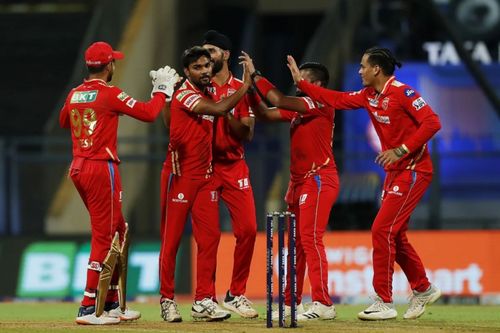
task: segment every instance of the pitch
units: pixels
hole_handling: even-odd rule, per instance
[[[222,333],[227,332],[244,333],[242,332],[269,333],[276,330],[283,331],[277,328],[269,329],[265,328],[265,308],[264,303],[255,304],[260,314],[258,319],[247,320],[241,319],[236,315],[224,322],[194,322],[190,316],[190,304],[186,303],[179,304],[184,321],[180,323],[164,323],[161,318],[159,305],[154,303],[130,303],[131,307],[142,312],[142,318],[136,322],[103,327],[91,327],[75,325],[74,320],[78,307],[76,303],[45,302],[33,303],[14,303],[6,302],[0,304],[0,332],[27,332],[31,333],[46,332],[106,332],[214,332]],[[420,319],[408,321],[401,318],[406,306],[398,306],[399,319],[381,322],[365,322],[357,320],[355,315],[366,307],[362,305],[337,305],[338,316],[335,320],[329,321],[299,322],[299,327],[292,332],[312,332],[316,333],[345,332],[472,332],[500,332],[500,306],[448,305],[434,305],[428,308],[426,313]]]

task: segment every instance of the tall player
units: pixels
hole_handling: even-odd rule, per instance
[[[313,99],[337,109],[351,109],[366,108],[382,145],[382,151],[377,155],[375,162],[383,166],[386,172],[381,206],[372,226],[373,260],[374,277],[373,286],[377,296],[374,303],[357,315],[361,320],[379,320],[397,318],[397,313],[392,302],[392,280],[394,269],[394,262],[397,262],[404,272],[413,291],[409,306],[402,318],[409,319],[416,319],[424,313],[427,304],[431,304],[439,298],[441,291],[429,282],[422,261],[409,242],[406,233],[411,214],[423,196],[432,179],[432,163],[426,143],[434,136],[441,127],[439,118],[421,96],[413,88],[396,80],[394,75],[395,67],[401,67],[401,63],[397,61],[388,49],[375,47],[367,50],[361,60],[359,72],[364,88],[357,92],[339,92],[312,85],[303,78],[293,58],[288,55],[288,65],[297,87]]]
[[[334,126],[335,108],[321,105],[298,90],[296,97],[285,96],[256,70],[249,55],[243,52],[241,59],[247,63],[257,88],[267,100],[278,108],[266,108],[262,102],[254,108],[259,119],[274,122],[290,122],[290,150],[290,171],[291,177],[285,199],[289,210],[296,214],[298,231],[296,240],[297,256],[297,286],[298,320],[303,321],[319,319],[335,319],[336,312],[328,291],[328,265],[323,240],[331,209],[339,193],[339,180],[332,150]],[[300,72],[307,81],[314,85],[326,87],[329,79],[329,73],[325,66],[318,63],[306,63],[300,66]],[[312,305],[305,313],[301,301],[306,264],[311,285]],[[288,279],[285,294],[285,315],[290,316],[290,287]],[[277,312],[272,315],[277,318]]]
[[[115,60],[124,58],[123,53],[113,50],[111,46],[104,42],[96,42],[88,47],[85,53],[85,59],[89,75],[85,81],[70,92],[60,113],[60,127],[71,129],[73,148],[73,160],[70,167],[69,174],[85,205],[89,212],[91,225],[91,248],[87,273],[87,280],[83,299],[76,320],[77,324],[103,325],[138,319],[142,315],[137,311],[126,309],[123,304],[118,303],[118,281],[126,278],[126,251],[128,247],[127,227],[121,211],[122,197],[121,181],[118,169],[119,159],[117,153],[117,131],[119,115],[125,114],[142,121],[153,122],[165,103],[165,98],[171,96],[178,77],[174,70],[169,68],[157,70],[157,77],[153,84],[152,99],[146,103],[140,102],[129,96],[119,88],[108,84],[112,79],[115,67]],[[121,271],[122,276],[117,275],[119,270],[112,263],[117,261],[125,266]],[[103,280],[111,286],[105,285],[105,290],[97,290]],[[98,306],[104,306],[104,314],[96,313]],[[121,289],[121,300],[124,304],[125,290]],[[116,234],[118,232],[122,250],[117,242]],[[106,279],[105,273],[113,275],[110,281]],[[104,300],[106,304],[98,304]],[[125,284],[120,284],[123,289]]]
[[[245,94],[251,82],[248,72],[244,69],[244,81],[240,88],[230,96],[218,102],[208,91],[212,75],[212,62],[210,52],[198,45],[183,52],[182,61],[187,81],[174,93],[170,107],[170,140],[167,157],[162,169],[161,194],[162,215],[161,228],[160,276],[161,312],[163,319],[168,322],[183,321],[174,298],[174,281],[177,251],[188,214],[191,213],[194,238],[197,244],[197,284],[191,314],[195,319],[203,319],[209,321],[226,319],[230,317],[229,313],[221,309],[214,300],[214,284],[216,268],[217,250],[220,238],[218,207],[218,196],[212,185],[212,148],[214,116],[225,116]]]
[[[244,294],[250,270],[256,236],[256,216],[253,192],[250,181],[249,170],[245,160],[243,143],[252,140],[254,128],[254,115],[248,103],[248,97],[246,96],[224,117],[215,118],[215,128],[213,150],[213,164],[214,172],[213,176],[214,188],[225,203],[230,213],[233,232],[236,239],[236,245],[234,251],[233,270],[231,284],[223,303],[224,307],[236,313],[245,318],[256,318],[258,314]],[[209,51],[214,63],[211,89],[217,102],[230,96],[242,86],[243,82],[234,77],[228,67],[231,49],[231,42],[228,37],[214,30],[208,30],[204,36],[203,47]]]

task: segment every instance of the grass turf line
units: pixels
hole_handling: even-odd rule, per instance
[[[260,317],[256,319],[241,319],[235,313],[229,321],[208,323],[192,321],[190,314],[190,304],[180,304],[180,310],[184,321],[180,323],[166,323],[161,319],[159,304],[152,304],[130,303],[130,307],[142,312],[142,317],[139,321],[112,326],[77,326],[74,321],[79,305],[75,303],[67,303],[46,302],[42,303],[0,303],[0,332],[26,332],[30,333],[49,332],[62,332],[66,333],[79,332],[182,332],[252,333],[273,332],[265,327],[265,309],[264,304],[256,304]],[[398,306],[398,319],[389,321],[371,322],[359,321],[355,315],[366,306],[337,305],[338,316],[335,320],[325,321],[313,321],[305,323],[299,323],[299,328],[293,332],[329,333],[333,331],[338,332],[454,332],[500,332],[500,306],[475,306],[435,305],[427,308],[426,312],[419,320],[403,320],[402,316],[407,306]],[[279,332],[284,330],[276,328]]]

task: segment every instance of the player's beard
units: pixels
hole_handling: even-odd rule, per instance
[[[223,60],[221,59],[215,59],[213,63],[212,74],[214,77],[223,67]]]

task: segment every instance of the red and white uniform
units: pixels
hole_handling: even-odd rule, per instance
[[[159,92],[147,103],[137,101],[117,87],[107,85],[104,81],[95,79],[86,81],[70,92],[60,113],[60,126],[64,128],[70,128],[73,142],[73,160],[71,164],[69,174],[84,203],[88,210],[91,220],[91,249],[87,274],[87,281],[82,306],[94,305],[99,275],[102,263],[109,251],[112,239],[117,230],[120,234],[122,240],[125,227],[125,222],[121,210],[122,194],[121,181],[118,169],[119,159],[117,153],[117,132],[119,115],[124,114],[140,120],[150,122],[154,120],[165,104],[165,96]],[[107,302],[117,301],[117,293],[114,289],[108,293]],[[117,285],[117,274],[112,278],[111,285]]]
[[[314,86],[301,79],[297,87],[313,99],[337,109],[350,109],[365,108],[368,112],[381,143],[383,151],[405,145],[410,152],[396,162],[385,167],[386,177],[384,184],[381,207],[372,225],[373,259],[374,273],[373,284],[375,291],[384,302],[392,302],[392,279],[395,261],[400,265],[408,279],[413,290],[425,291],[430,285],[420,258],[407,239],[406,233],[410,216],[425,192],[432,179],[432,164],[426,144],[441,127],[439,118],[416,91],[407,85],[396,80],[393,75],[386,83],[382,91],[378,94],[371,86],[356,92],[338,92]]]
[[[193,234],[197,244],[197,286],[195,294],[195,300],[200,300],[207,297],[213,297],[213,278],[215,274],[218,244],[220,239],[220,233],[218,213],[218,196],[211,186],[213,125],[214,117],[196,113],[192,111],[202,98],[213,98],[201,91],[187,80],[180,89],[174,93],[170,107],[171,116],[170,129],[170,140],[167,156],[163,166],[161,178],[161,209],[162,213],[161,228],[160,277],[160,293],[163,298],[174,299],[174,281],[177,253],[186,221],[190,212],[192,220]]]
[[[302,115],[298,113],[279,109],[282,119],[291,121],[291,159],[290,168],[291,178],[286,197],[289,210],[296,214],[296,218],[298,231],[296,240],[297,254],[297,302],[302,303],[302,292],[306,263],[311,286],[312,299],[328,306],[332,304],[328,290],[328,265],[323,240],[331,209],[339,193],[339,182],[332,149],[334,128],[335,109],[315,102],[310,97],[302,97],[309,113]],[[286,285],[286,304],[290,304],[290,296],[289,283]]]
[[[254,247],[256,235],[256,216],[254,199],[248,167],[244,159],[244,149],[243,142],[232,134],[226,117],[218,117],[216,121],[213,151],[214,165],[213,186],[225,203],[230,213],[233,232],[236,239],[236,244],[234,252],[234,263],[230,291],[232,295],[240,296],[245,293]],[[233,94],[242,86],[243,82],[230,75],[228,81],[221,86],[212,81],[212,90],[217,101],[221,100]],[[234,109],[230,111],[233,117],[238,120],[247,117],[254,117],[246,94],[238,103]]]

